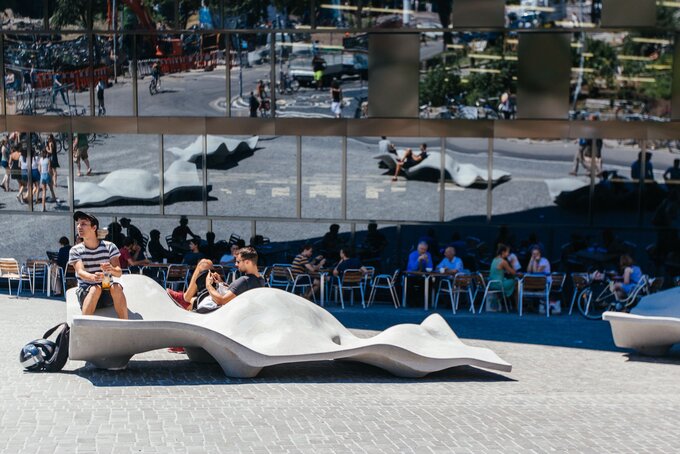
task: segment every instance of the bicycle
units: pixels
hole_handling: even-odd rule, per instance
[[[583,316],[589,319],[594,320],[602,319],[602,314],[607,311],[626,311],[633,307],[637,303],[641,293],[648,294],[648,277],[644,274],[633,290],[624,298],[620,299],[613,289],[612,281],[605,279],[593,279],[580,293],[578,297],[578,306],[579,310]]]
[[[280,94],[292,94],[298,91],[300,87],[300,83],[297,79],[293,78],[287,73],[281,71],[278,83],[277,84]]]

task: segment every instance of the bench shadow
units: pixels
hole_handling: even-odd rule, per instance
[[[89,381],[96,387],[147,386],[224,385],[270,383],[294,384],[309,383],[319,384],[332,383],[386,383],[403,384],[453,382],[515,382],[516,380],[501,374],[488,371],[469,366],[460,366],[433,373],[421,378],[400,378],[374,366],[348,361],[326,361],[285,364],[266,367],[254,378],[233,378],[225,376],[221,368],[215,363],[198,363],[187,360],[136,360],[132,359],[125,370],[117,371],[98,369],[88,364],[71,371],[62,371],[61,373],[75,375]]]
[[[637,362],[661,364],[665,364],[676,365],[680,366],[680,345],[675,345],[666,356],[651,356],[643,355],[639,353],[634,351],[630,351],[624,355],[628,362]]]

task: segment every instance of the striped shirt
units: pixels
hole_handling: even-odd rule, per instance
[[[300,274],[305,274],[309,273],[306,267],[307,264],[309,264],[309,258],[299,253],[295,258],[292,263],[291,271],[294,277],[298,276]]]
[[[69,253],[69,259],[68,263],[75,265],[76,262],[82,261],[85,271],[89,273],[95,273],[101,271],[101,264],[107,262],[121,254],[115,244],[107,241],[101,240],[96,248],[92,249],[87,248],[83,242],[72,247]],[[78,286],[83,286],[95,284],[98,282],[86,280],[77,275]]]

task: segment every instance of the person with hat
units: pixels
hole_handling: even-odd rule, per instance
[[[119,260],[121,254],[115,244],[98,238],[97,232],[99,225],[97,218],[91,214],[80,211],[76,211],[73,216],[76,226],[77,235],[82,238],[82,242],[72,247],[69,253],[69,263],[74,266],[78,285],[76,293],[83,315],[92,315],[97,307],[108,307],[113,306],[120,319],[128,319],[127,302],[121,285],[110,280],[111,276],[120,277],[122,273]]]

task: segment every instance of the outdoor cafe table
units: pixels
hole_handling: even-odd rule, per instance
[[[424,278],[424,310],[429,310],[430,284],[430,279],[443,278],[450,278],[456,275],[455,274],[449,273],[441,273],[437,271],[409,271],[404,273],[404,283],[402,291],[402,307],[406,307],[406,301],[408,281],[409,276],[414,277],[420,277]]]

